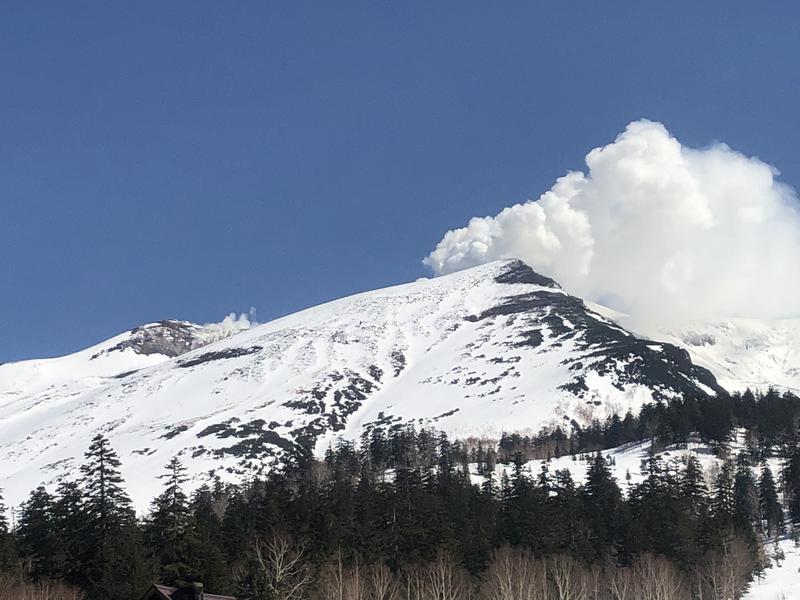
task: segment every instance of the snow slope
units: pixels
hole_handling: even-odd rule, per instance
[[[762,389],[772,386],[800,393],[800,319],[785,319],[763,320],[736,318],[709,320],[678,330],[657,332],[654,336],[687,349],[696,363],[710,369],[716,376],[720,384],[729,391],[742,391],[747,388]]]
[[[196,483],[215,475],[232,480],[268,468],[297,447],[324,449],[335,436],[357,437],[368,427],[414,422],[440,428],[454,436],[497,435],[502,431],[523,431],[570,419],[582,422],[640,406],[644,401],[686,393],[712,393],[719,388],[711,373],[692,364],[686,352],[671,345],[639,339],[518,261],[500,261],[450,275],[356,295],[296,313],[206,345],[207,335],[192,324],[168,322],[146,326],[69,357],[0,365],[0,484],[10,505],[20,502],[35,485],[75,473],[91,436],[104,431],[121,456],[128,487],[139,509],[144,509],[159,487],[156,477],[172,456],[181,455]]]

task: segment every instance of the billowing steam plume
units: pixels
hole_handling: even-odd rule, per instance
[[[586,156],[587,172],[568,172],[537,200],[508,207],[494,217],[473,218],[465,228],[448,231],[424,263],[439,275],[502,258],[520,257],[535,269],[558,280],[567,291],[621,310],[645,326],[658,326],[709,316],[800,316],[800,219],[796,191],[776,179],[776,168],[739,153],[720,143],[699,150],[682,146],[660,123],[643,120],[630,123],[613,143],[593,150]]]

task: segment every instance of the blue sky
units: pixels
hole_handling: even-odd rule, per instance
[[[0,11],[0,361],[61,354],[87,346],[141,323],[172,317],[204,322],[255,306],[261,321],[351,293],[407,281],[428,274],[421,261],[447,230],[541,193],[568,169],[582,168],[587,150],[609,142],[633,119],[646,117],[664,122],[683,143],[698,146],[718,139],[779,167],[785,182],[800,185],[797,143],[800,131],[800,11],[789,2],[733,8],[730,3],[651,3],[193,2],[5,2]]]

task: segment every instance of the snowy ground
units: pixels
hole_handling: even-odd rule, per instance
[[[780,561],[775,559],[775,549],[772,544],[767,548],[767,553],[771,558],[772,566],[768,568],[760,579],[753,582],[743,600],[800,600],[800,550],[790,538],[779,541],[778,547],[784,556]]]
[[[729,391],[742,391],[747,388],[764,389],[770,386],[800,393],[800,319],[781,319],[765,320],[733,318],[729,319],[710,319],[677,329],[651,333],[651,337],[678,345],[687,349],[696,363],[707,368],[713,372],[722,386]]]
[[[53,485],[62,475],[75,473],[92,436],[102,431],[120,455],[125,481],[138,510],[145,511],[161,486],[156,477],[173,456],[181,456],[196,486],[213,474],[234,482],[280,461],[280,450],[299,438],[318,438],[317,451],[323,451],[335,436],[357,438],[368,425],[404,422],[437,428],[454,437],[499,436],[502,431],[528,431],[568,419],[583,421],[632,410],[653,399],[654,388],[630,378],[620,382],[626,366],[635,365],[631,372],[643,374],[652,363],[673,376],[672,362],[661,356],[663,344],[639,344],[600,371],[591,367],[624,341],[637,339],[606,318],[577,305],[554,283],[524,271],[520,279],[498,282],[517,263],[505,260],[449,275],[360,294],[301,311],[176,356],[142,355],[129,348],[115,350],[130,337],[129,333],[68,357],[0,365],[0,484],[9,505],[17,505],[39,484]],[[690,364],[674,378],[692,384]],[[585,343],[581,327],[592,326],[593,338]],[[660,380],[655,384],[661,392],[670,392]],[[637,356],[642,345],[651,350]],[[582,391],[568,391],[568,384]]]

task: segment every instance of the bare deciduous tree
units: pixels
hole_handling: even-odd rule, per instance
[[[609,570],[607,574],[607,583],[609,590],[609,595],[612,600],[637,600],[636,592],[635,577],[632,569],[627,567],[617,567]]]
[[[406,600],[470,600],[473,595],[473,581],[467,572],[455,562],[449,553],[440,550],[435,561],[428,566],[411,568],[405,572],[403,591]]]
[[[396,600],[399,595],[399,591],[397,581],[393,573],[385,563],[379,563],[370,567],[369,572],[369,583],[371,600]]]
[[[553,600],[583,600],[585,596],[584,591],[584,579],[583,566],[572,557],[564,555],[557,555],[550,558],[548,562],[548,574],[551,582],[552,596]]]
[[[749,575],[753,567],[751,556],[745,543],[737,537],[730,536],[723,541],[721,550],[716,552],[709,552],[705,557],[702,566],[698,569],[697,578],[697,587],[704,600],[735,600],[741,597],[747,587]]]
[[[0,584],[0,598],[6,599],[23,600],[83,600],[84,596],[82,592],[59,583],[41,582],[43,583],[29,584],[5,582]]]
[[[319,595],[324,600],[368,600],[370,597],[368,588],[369,584],[366,568],[362,566],[361,561],[357,556],[350,565],[346,564],[341,552],[337,552],[335,559],[324,568],[320,574],[318,580]]]
[[[278,600],[301,600],[304,596],[304,592],[312,580],[312,576],[304,559],[304,549],[302,545],[296,544],[289,538],[284,536],[276,536],[266,542],[258,538],[254,538],[252,550],[254,554],[256,567],[271,596]]]
[[[504,546],[495,551],[482,588],[482,597],[488,600],[542,600],[546,591],[545,568],[542,561],[537,561],[528,551]]]
[[[683,578],[673,564],[663,557],[646,554],[638,559],[632,568],[635,591],[634,597],[638,600],[682,600],[688,596]]]

